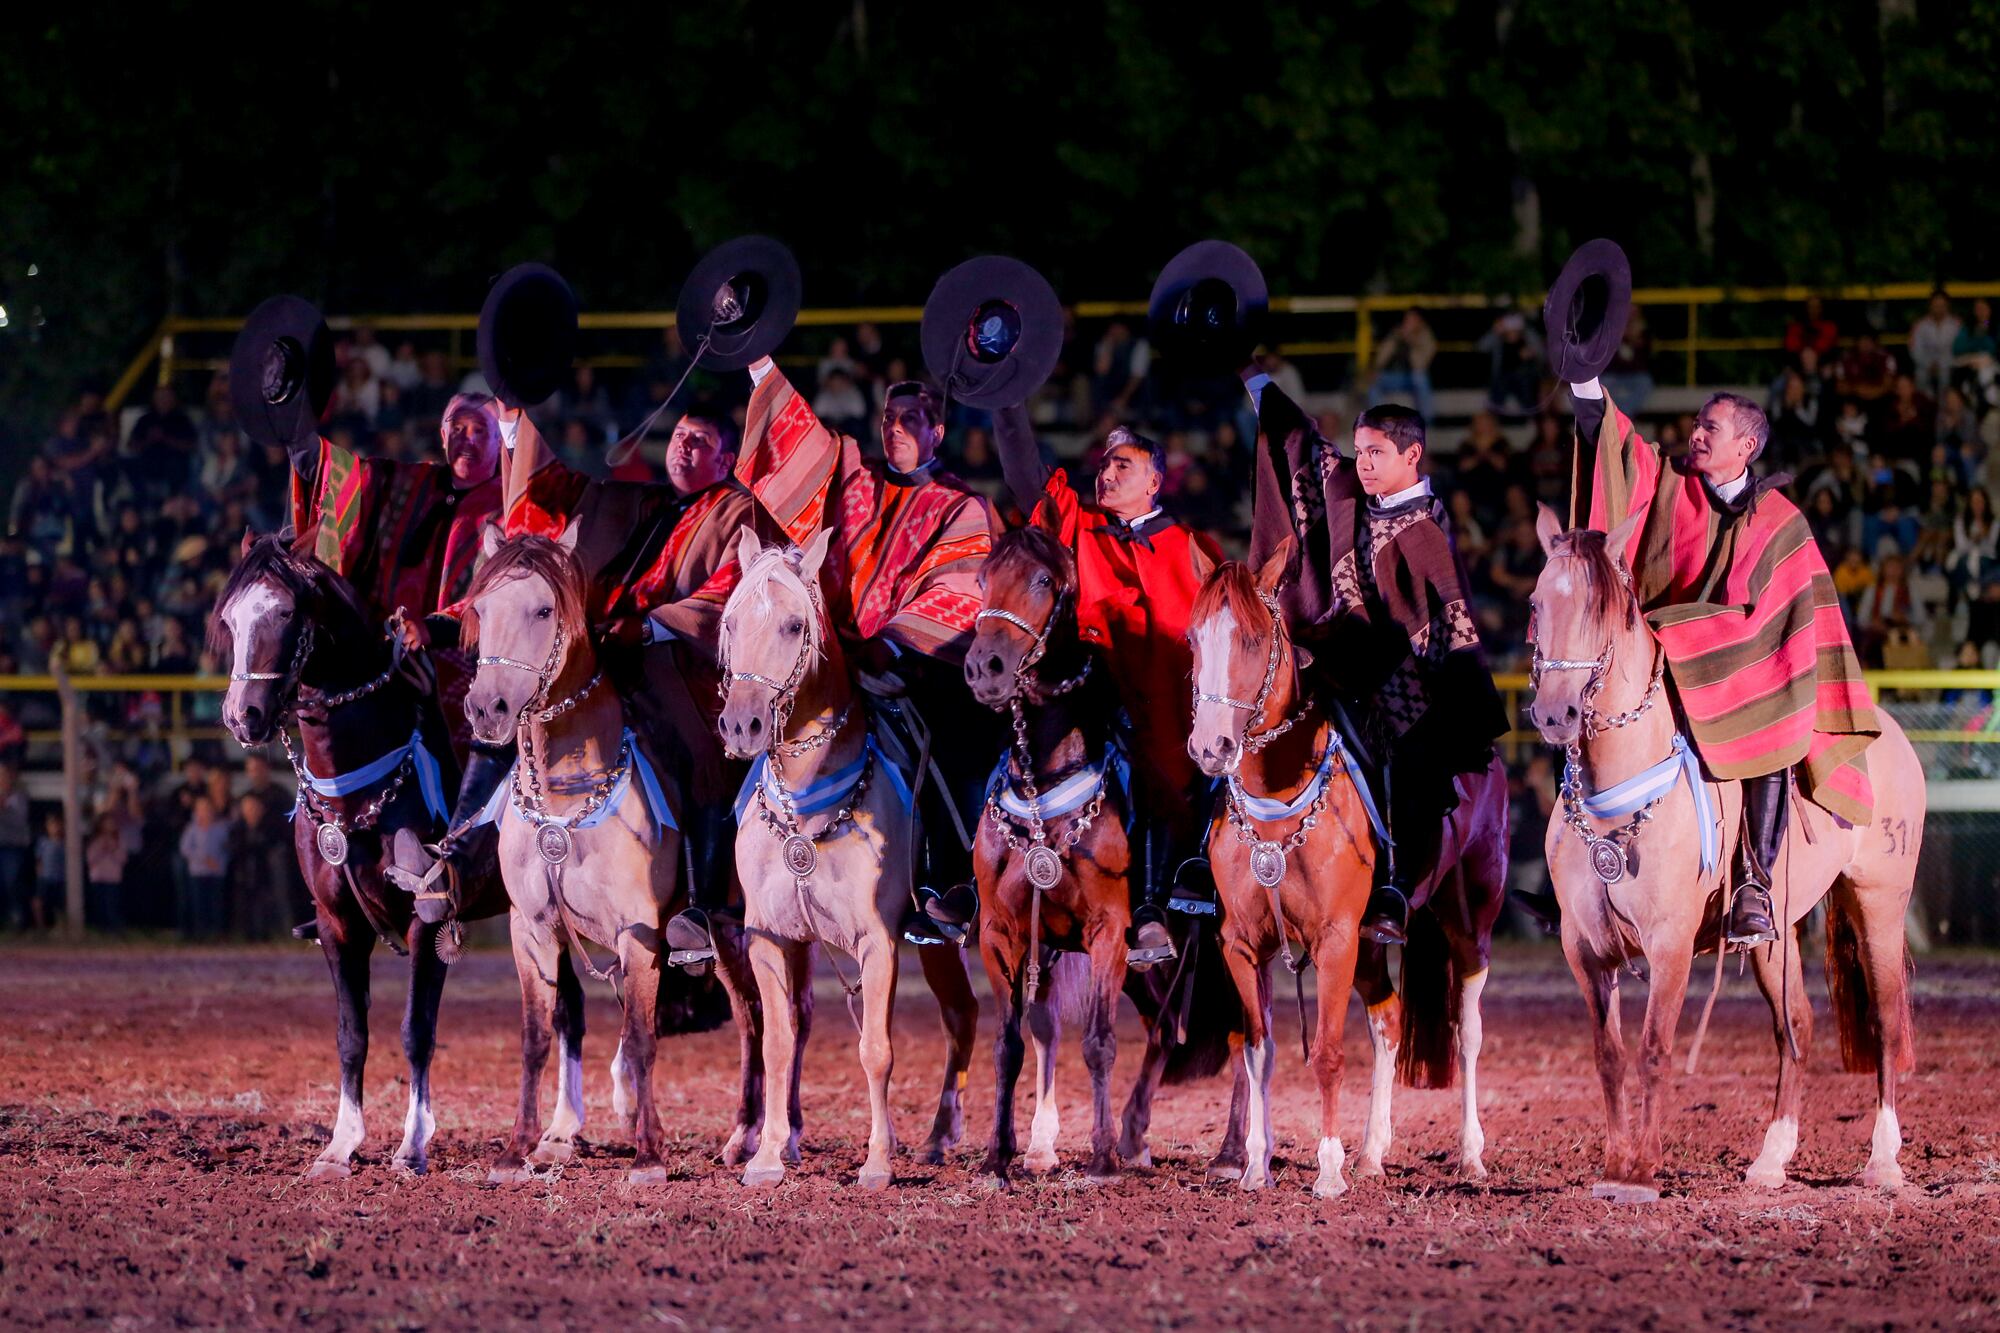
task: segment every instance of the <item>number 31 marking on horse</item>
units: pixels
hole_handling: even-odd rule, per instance
[[[1895,818],[1885,817],[1880,821],[1885,840],[1884,852],[1899,856],[1906,856],[1910,854],[1910,821],[1904,818]]]

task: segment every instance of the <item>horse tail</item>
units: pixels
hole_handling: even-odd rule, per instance
[[[668,965],[661,965],[654,1030],[658,1036],[685,1035],[711,1031],[721,1027],[732,1017],[728,997],[712,967],[704,976],[694,977],[681,967]]]
[[[1195,917],[1180,947],[1188,953],[1187,974],[1165,998],[1166,1008],[1158,1021],[1175,1024],[1161,1081],[1166,1085],[1178,1085],[1208,1079],[1219,1073],[1230,1061],[1232,1035],[1243,1030],[1242,1005],[1228,970],[1213,918]]]
[[[1837,879],[1827,898],[1826,948],[1825,967],[1831,1007],[1835,1016],[1844,1068],[1849,1072],[1876,1073],[1883,1057],[1883,1037],[1895,1025],[1902,1065],[1914,1067],[1913,1029],[1908,986],[1900,986],[1896,1014],[1884,1014],[1869,977],[1866,930],[1859,894],[1845,875]]]
[[[1456,1061],[1461,1013],[1461,991],[1459,970],[1443,929],[1434,912],[1428,906],[1411,913],[1403,952],[1400,1041],[1397,1056],[1397,1076],[1404,1086],[1422,1089],[1440,1089],[1452,1086]]]

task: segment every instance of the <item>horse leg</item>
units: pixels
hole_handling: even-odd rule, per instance
[[[1459,1169],[1469,1179],[1484,1180],[1488,1173],[1482,1159],[1486,1142],[1478,1111],[1477,1063],[1483,1044],[1483,1022],[1481,1002],[1489,971],[1482,965],[1476,970],[1461,971],[1459,1050],[1461,1089],[1461,1131]]]
[[[619,952],[623,983],[624,1025],[621,1041],[634,1081],[637,1106],[634,1162],[629,1177],[632,1184],[659,1184],[667,1180],[667,1170],[660,1157],[665,1136],[653,1092],[653,1073],[658,1043],[656,1023],[662,962],[661,943],[656,929],[640,925],[622,932]]]
[[[1111,1079],[1116,1057],[1115,1021],[1126,972],[1126,946],[1123,926],[1100,924],[1088,942],[1091,991],[1086,1009],[1083,1051],[1092,1086],[1092,1115],[1091,1155],[1086,1167],[1086,1178],[1097,1182],[1115,1179],[1119,1170],[1116,1141],[1117,1128],[1112,1098]]]
[[[737,1167],[754,1155],[758,1146],[758,1117],[762,1099],[762,1065],[759,1056],[763,1020],[740,931],[718,927],[714,932],[717,974],[726,994],[738,1036],[740,1073],[740,1094],[730,1133],[721,1151],[724,1167]]]
[[[1356,927],[1342,923],[1322,931],[1312,952],[1320,983],[1315,1035],[1309,1059],[1320,1090],[1321,1108],[1317,1161],[1319,1170],[1312,1191],[1319,1198],[1335,1198],[1349,1189],[1342,1174],[1345,1154],[1338,1127],[1338,1103],[1345,1062],[1344,1036],[1348,993],[1354,983],[1358,952]],[[1378,1044],[1373,1083],[1382,1087],[1381,1113],[1385,1126],[1375,1157],[1375,1174],[1381,1173],[1380,1154],[1387,1147],[1387,1081],[1380,1073],[1386,1050]],[[1375,1098],[1371,1087],[1370,1136],[1374,1132]],[[1385,1061],[1393,1074],[1393,1053]]]
[[[1269,1095],[1275,1049],[1270,1016],[1270,980],[1268,967],[1260,964],[1245,941],[1231,939],[1225,942],[1225,956],[1244,1009],[1245,1024],[1242,1065],[1246,1081],[1245,1118],[1245,1166],[1238,1185],[1245,1190],[1264,1189],[1270,1184],[1270,1161],[1273,1149],[1270,1118]]]
[[[763,1122],[757,1149],[745,1167],[741,1181],[747,1186],[776,1185],[786,1174],[783,1154],[787,1125],[786,1091],[792,1086],[797,1037],[793,988],[799,968],[797,955],[807,954],[807,946],[760,932],[749,933],[748,960],[757,984],[764,1021],[762,1038],[764,1073]]]
[[[1796,934],[1790,939],[1781,939],[1775,947],[1753,949],[1749,957],[1756,980],[1770,1007],[1778,1057],[1778,1074],[1773,1113],[1760,1153],[1744,1174],[1747,1183],[1775,1189],[1785,1184],[1787,1166],[1797,1148],[1802,1098],[1802,1069],[1811,1040],[1811,1015]]]
[[[1029,1149],[1021,1161],[1025,1170],[1038,1173],[1054,1170],[1057,1164],[1056,1146],[1059,1132],[1059,1114],[1055,1090],[1056,1068],[1060,1034],[1059,1010],[1052,995],[1052,969],[1045,969],[1042,975],[1038,997],[1026,1006],[1027,1025],[1036,1060],[1035,1107],[1031,1122]]]
[[[420,1175],[427,1169],[427,1146],[435,1130],[428,1071],[435,1044],[436,1022],[448,965],[438,958],[434,943],[436,927],[419,928],[411,949],[411,976],[401,1035],[410,1072],[410,1096],[402,1141],[392,1161],[397,1170]]]
[[[307,1179],[319,1182],[351,1176],[350,1158],[364,1139],[363,1098],[364,1071],[368,1045],[369,959],[374,943],[373,932],[334,921],[322,908],[319,919],[319,936],[336,991],[337,1039],[341,1076],[338,1112],[330,1140],[307,1171]]]
[[[558,1046],[557,1095],[552,1118],[528,1161],[534,1165],[551,1165],[571,1160],[576,1141],[584,1126],[585,1111],[582,1086],[582,1043],[585,1025],[585,997],[568,951],[563,951],[558,957],[553,1020]],[[629,1086],[630,1076],[621,1033],[618,1055],[614,1059],[614,1085],[622,1074]],[[628,1085],[620,1118],[634,1113]]]
[[[896,1147],[890,1113],[888,1089],[893,1063],[891,1025],[897,978],[896,938],[885,931],[862,940],[859,958],[862,993],[862,1029],[859,1041],[859,1056],[869,1091],[871,1123],[868,1152],[857,1181],[860,1188],[869,1191],[885,1189],[892,1181],[891,1159]]]
[[[980,1168],[980,1174],[991,1177],[994,1185],[1005,1186],[1009,1166],[1018,1149],[1014,1117],[1015,1093],[1025,1054],[1022,1032],[1022,1009],[1020,985],[1020,959],[1017,952],[1010,960],[1002,955],[1002,949],[1014,945],[989,923],[980,937],[981,954],[991,992],[999,1006],[998,1025],[994,1040],[995,1096],[993,1126],[987,1155]]]
[[[1483,1046],[1482,995],[1489,976],[1492,930],[1505,902],[1507,878],[1504,806],[1483,851],[1479,842],[1468,848],[1456,881],[1463,908],[1440,915],[1460,982],[1458,1035],[1461,1114],[1459,1170],[1467,1179],[1484,1180],[1488,1173],[1482,1159],[1486,1142],[1478,1111],[1477,1062]]]
[[[783,1160],[794,1167],[802,1162],[801,1148],[803,1125],[801,1090],[804,1051],[808,1043],[813,1024],[815,1003],[812,981],[814,954],[811,945],[804,945],[791,955],[795,1034],[793,1060],[788,1088],[788,1132],[783,1145]]]
[[[1595,1061],[1605,1102],[1606,1136],[1602,1177],[1592,1192],[1606,1198],[1615,1192],[1615,1183],[1628,1177],[1631,1168],[1626,1097],[1626,1053],[1622,1037],[1616,967],[1585,953],[1581,938],[1573,934],[1569,915],[1565,914],[1564,949],[1591,1018]]]
[[[1898,1077],[1914,1066],[1906,964],[1906,914],[1916,855],[1911,850],[1890,886],[1845,876],[1836,881],[1828,909],[1858,918],[1868,1013],[1857,1017],[1874,1029],[1878,1102],[1869,1158],[1860,1179],[1866,1187],[1887,1190],[1901,1189],[1906,1179],[1898,1161],[1902,1140],[1896,1104]]]
[[[1370,1094],[1363,1141],[1355,1172],[1358,1177],[1375,1177],[1385,1175],[1384,1160],[1393,1136],[1392,1097],[1401,1028],[1401,1007],[1389,970],[1385,947],[1363,940],[1357,947],[1354,988],[1362,1000],[1371,1049]],[[1318,989],[1323,1041],[1325,1017],[1335,992],[1327,975],[1323,971]],[[1340,1007],[1345,1010],[1345,993],[1340,994]]]
[[[1245,1038],[1240,1034],[1233,1034],[1230,1039],[1231,1047],[1232,1089],[1223,1139],[1206,1169],[1207,1179],[1220,1182],[1240,1180],[1248,1162],[1245,1144],[1249,1097]]]
[[[1671,1059],[1676,1029],[1685,998],[1693,957],[1692,940],[1675,941],[1651,959],[1649,990],[1642,1026],[1638,1065],[1641,1093],[1641,1117],[1630,1183],[1634,1189],[1625,1202],[1651,1202],[1659,1197],[1654,1177],[1662,1159],[1662,1132],[1672,1080]]]
[[[925,978],[940,1007],[940,1015],[947,1043],[947,1056],[942,1090],[931,1133],[926,1143],[921,1160],[929,1164],[943,1164],[946,1152],[963,1141],[964,1125],[961,1096],[969,1070],[976,1033],[978,1002],[972,989],[962,948],[927,947],[918,950]]]
[[[528,1160],[540,1135],[539,1084],[552,1045],[554,1012],[562,947],[551,928],[529,918],[516,907],[510,914],[510,932],[522,999],[522,1073],[516,1123],[509,1142],[489,1170],[488,1183],[522,1183],[532,1178]]]
[[[1167,1039],[1173,1019],[1164,1004],[1146,1029],[1146,1042],[1139,1072],[1127,1100],[1117,1151],[1120,1159],[1127,1167],[1149,1168],[1154,1165],[1148,1139],[1153,1103],[1163,1079],[1168,1054]]]

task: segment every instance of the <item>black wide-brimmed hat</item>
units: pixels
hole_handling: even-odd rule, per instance
[[[544,401],[565,384],[571,371],[577,339],[578,306],[570,285],[554,269],[539,263],[523,263],[508,270],[493,283],[482,310],[476,341],[480,367],[494,395],[510,407],[532,407]]]
[[[1246,361],[1260,339],[1269,298],[1266,282],[1256,262],[1242,249],[1226,241],[1210,239],[1186,247],[1169,262],[1156,283],[1148,306],[1153,342],[1169,359],[1194,370],[1236,370]]]
[[[708,370],[742,369],[776,349],[784,340],[796,320],[801,304],[801,278],[797,261],[785,245],[769,237],[751,235],[734,238],[710,251],[694,266],[682,290],[676,312],[681,343]]]
[[[333,338],[317,306],[297,296],[279,295],[262,302],[246,320],[234,346],[230,364],[230,390],[234,413],[245,436],[261,445],[293,445],[317,436],[319,422],[334,391],[336,376]]]
[[[1584,383],[1600,375],[1613,361],[1625,330],[1631,305],[1632,280],[1628,257],[1615,241],[1600,238],[1587,242],[1576,249],[1549,290],[1543,311],[1550,369],[1560,383]]]
[[[1063,310],[1054,290],[1043,275],[1022,261],[1003,256],[980,256],[961,263],[940,277],[924,307],[920,341],[926,366],[954,400],[978,408],[1011,407],[1028,399],[1048,378],[1059,360],[1063,339]]]

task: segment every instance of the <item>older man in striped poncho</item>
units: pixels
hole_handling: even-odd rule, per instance
[[[906,924],[906,936],[923,944],[961,939],[977,907],[969,850],[954,825],[973,828],[983,800],[983,783],[1003,739],[993,716],[965,707],[962,661],[983,599],[976,579],[1001,525],[991,503],[937,466],[936,451],[945,436],[941,402],[933,389],[913,381],[890,386],[880,421],[883,458],[865,459],[856,440],[828,429],[767,356],[749,367],[754,384],[737,472],[790,540],[803,546],[823,526],[834,530],[826,566],[832,619],[848,638],[865,687],[878,695],[906,695],[932,726],[949,715],[953,741],[931,753],[950,791],[925,783],[925,856],[918,894],[923,909]],[[957,818],[941,804],[955,802]]]
[[[1728,940],[1743,947],[1776,938],[1768,873],[1785,832],[1789,778],[1795,771],[1805,797],[1853,825],[1871,820],[1873,804],[1865,751],[1880,729],[1825,562],[1799,509],[1777,491],[1784,478],[1760,478],[1749,470],[1770,432],[1760,407],[1737,394],[1717,393],[1700,412],[1685,458],[1668,459],[1659,445],[1644,440],[1594,380],[1572,386],[1579,438],[1597,442],[1589,526],[1608,531],[1635,513],[1643,513],[1625,556],[1644,612],[1663,647],[1675,696],[1710,776],[1745,783],[1744,822],[1734,864]]]

